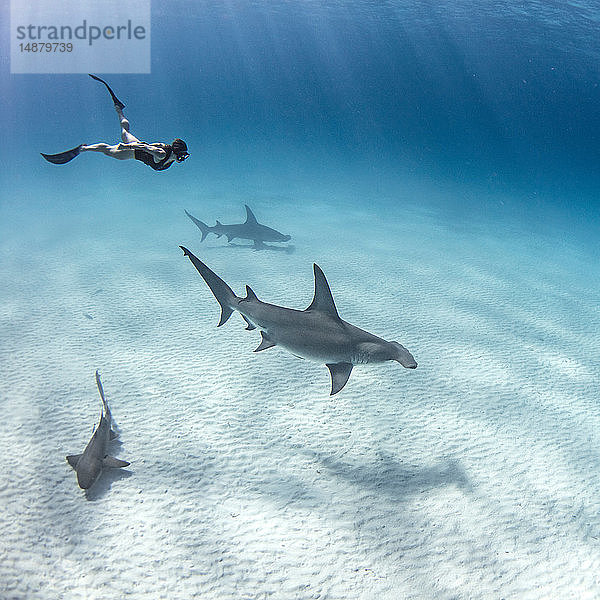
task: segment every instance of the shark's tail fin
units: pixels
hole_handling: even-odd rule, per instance
[[[198,271],[209,287],[211,291],[221,306],[221,317],[218,326],[223,325],[229,318],[233,312],[232,305],[237,298],[235,294],[227,284],[185,247],[180,246],[185,256],[187,256]]]
[[[186,210],[185,211],[186,214],[190,219],[201,231],[201,241],[204,241],[208,234],[213,229],[207,225],[203,222],[193,216]]]
[[[111,413],[105,397],[102,384],[100,378],[99,372],[97,369],[95,374],[97,386],[101,397],[105,416],[110,424],[111,420]]]

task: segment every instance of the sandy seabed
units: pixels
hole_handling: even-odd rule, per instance
[[[2,223],[0,313],[0,596],[3,600],[139,598],[202,599],[600,598],[600,318],[598,258],[570,238],[482,220],[461,224],[430,208],[375,214],[372,207],[335,210],[319,197],[311,203],[269,199],[249,201],[261,221],[293,236],[294,252],[252,251],[210,237],[204,244],[182,208],[209,222],[234,222],[243,216],[244,196],[151,207],[137,196],[101,215],[82,199],[76,212],[41,206],[34,221],[17,204],[4,206]],[[356,367],[343,391],[330,399],[328,369],[275,348],[254,355],[260,335],[246,331],[238,314],[217,330],[219,307],[205,284],[177,247],[185,243],[240,294],[247,282],[263,300],[300,309],[312,298],[312,262],[318,262],[328,278],[342,319],[410,348],[420,366],[411,372],[394,363]],[[110,452],[131,462],[129,469],[106,472],[89,493],[81,491],[64,455],[82,452],[101,413],[93,379],[97,367],[121,437]]]

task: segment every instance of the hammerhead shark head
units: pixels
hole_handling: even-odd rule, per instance
[[[259,223],[249,207],[245,204],[246,214],[246,221],[241,224],[232,224],[228,225],[220,223],[217,219],[216,225],[211,227],[193,216],[186,209],[185,214],[195,223],[202,233],[201,241],[204,241],[208,234],[212,233],[220,237],[225,234],[229,243],[235,238],[253,240],[255,249],[261,249],[265,247],[264,242],[286,242],[290,240],[292,236],[283,234],[271,228]]]
[[[98,370],[96,372],[96,382],[101,397],[103,408],[99,423],[85,449],[82,454],[66,456],[66,460],[76,470],[79,487],[83,489],[89,489],[99,477],[103,468],[119,468],[128,466],[130,463],[108,455],[106,451],[109,441],[118,436],[111,428],[112,420],[111,412],[106,401]]]
[[[234,311],[238,311],[246,321],[248,330],[260,329],[262,340],[255,353],[279,345],[297,356],[326,364],[331,374],[331,395],[337,394],[346,384],[355,364],[378,363],[390,360],[396,361],[406,368],[413,369],[417,367],[415,359],[407,349],[397,342],[389,342],[354,326],[339,317],[328,282],[319,266],[314,263],[314,295],[311,305],[305,310],[297,310],[261,302],[252,289],[246,285],[246,298],[237,297],[227,284],[185,247],[180,247],[198,271],[221,306],[220,326],[226,322]]]

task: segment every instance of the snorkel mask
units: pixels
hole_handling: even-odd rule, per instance
[[[171,146],[176,156],[176,162],[182,162],[187,159],[189,155],[186,143],[182,139],[177,138],[173,142]]]

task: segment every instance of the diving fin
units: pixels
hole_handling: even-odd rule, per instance
[[[103,80],[95,75],[89,74],[90,77],[95,80],[100,82],[105,85],[110,94],[112,99],[115,106],[122,110],[125,106],[116,96],[108,84]]]
[[[79,155],[83,144],[77,147],[67,151],[61,153],[55,154],[48,154],[40,153],[47,161],[56,164],[65,164],[67,163]]]

